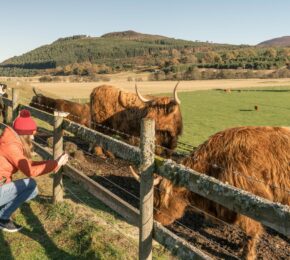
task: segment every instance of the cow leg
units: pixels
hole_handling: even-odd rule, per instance
[[[244,248],[243,257],[244,258],[248,260],[252,260],[256,259],[256,251],[257,243],[260,237],[263,232],[263,228],[261,224],[247,217],[243,216],[239,216],[237,221],[236,224],[237,224],[243,229],[244,229],[246,233],[250,238],[245,249]]]

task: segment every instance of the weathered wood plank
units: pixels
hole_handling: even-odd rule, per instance
[[[4,104],[9,107],[12,107],[12,100],[8,99],[9,98],[2,97],[3,101]]]
[[[140,149],[136,147],[130,145],[124,142],[115,139],[106,135],[84,126],[68,120],[64,120],[63,125],[63,129],[73,134],[90,144],[95,144],[100,146],[104,149],[113,152],[117,157],[136,163],[134,164],[139,164],[140,160]]]
[[[57,160],[63,153],[63,134],[62,125],[64,117],[57,112],[55,112],[54,115],[54,121],[53,150],[53,156],[54,160]],[[62,170],[62,166],[54,176],[53,181],[53,203],[55,204],[59,202],[63,201],[63,195],[64,191],[63,191]]]
[[[129,221],[129,222],[137,227],[138,223],[139,211],[102,186],[90,178],[80,171],[71,166],[68,164],[63,167],[63,173],[72,179],[81,183],[87,191],[97,198],[112,209]],[[45,159],[52,159],[53,155],[38,144],[34,142],[34,149],[39,155]]]
[[[15,120],[18,115],[18,111],[19,97],[19,89],[15,88],[13,88],[12,91],[12,123]]]
[[[267,226],[289,237],[290,235],[290,207],[279,203],[275,203],[260,197],[258,197],[250,193],[221,182],[216,179],[206,175],[202,174],[178,164],[170,160],[165,160],[157,164],[157,170],[160,175],[172,181],[176,185],[185,187],[191,191],[209,199],[229,209],[247,216],[258,221]]]
[[[200,250],[195,247],[184,240],[179,238],[179,237],[167,229],[159,223],[156,221],[154,221],[153,237],[154,237],[156,241],[157,241],[170,251],[173,255],[177,255],[180,259],[197,259],[195,260],[204,259],[211,259],[211,258]]]
[[[139,260],[152,260],[152,247],[153,225],[153,205],[154,191],[153,182],[154,162],[155,140],[155,120],[148,118],[144,118],[146,119],[142,119],[141,126],[141,134],[140,138],[141,144],[140,146],[141,150],[141,164],[139,168],[141,173],[140,184],[140,211],[139,234]]]
[[[29,110],[32,116],[37,118],[50,124],[51,125],[53,125],[54,121],[54,117],[53,115],[46,112],[33,107],[21,104],[19,105],[19,109],[25,109]]]

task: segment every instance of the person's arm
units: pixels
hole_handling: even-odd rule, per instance
[[[59,168],[58,162],[54,160],[41,161],[41,162],[32,161],[28,159],[24,156],[23,151],[20,146],[12,146],[14,147],[9,147],[7,153],[8,154],[7,158],[14,167],[15,167],[25,174],[26,176],[30,177],[34,177],[54,171],[58,168]]]

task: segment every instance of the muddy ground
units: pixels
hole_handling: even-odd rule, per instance
[[[226,224],[216,220],[207,218],[201,213],[196,211],[193,207],[189,207],[183,218],[166,227],[179,236],[183,238],[215,259],[242,259],[243,249],[247,242],[248,238],[245,234],[239,227]],[[139,203],[139,184],[131,175],[129,168],[129,163],[120,159],[101,157],[97,157],[84,153],[79,150],[75,155],[76,159],[71,159],[70,163],[88,175],[93,179],[107,188],[138,209]],[[258,243],[257,253],[258,259],[290,259],[290,239],[287,238],[270,229],[266,229],[266,231],[260,239]],[[87,151],[88,147],[83,142],[78,142],[78,147],[83,151]],[[73,148],[70,147],[71,156],[74,156]]]

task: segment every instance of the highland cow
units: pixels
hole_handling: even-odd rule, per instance
[[[68,119],[77,123],[90,127],[90,108],[89,103],[85,104],[82,104],[62,99],[55,99],[48,97],[45,96],[36,92],[37,91],[33,88],[35,95],[32,99],[30,106],[34,107],[52,114],[55,110],[56,111],[68,112],[69,114],[67,118]]]
[[[198,172],[211,176],[223,182],[241,189],[245,190],[263,198],[290,206],[290,198],[289,194],[290,186],[290,179],[289,175],[290,169],[290,129],[281,127],[237,127],[219,132],[210,137],[207,141],[199,146],[188,158],[184,159],[183,164],[188,167],[193,169]],[[192,192],[182,187],[174,186],[168,179],[158,177],[155,181],[156,186],[154,194],[154,205],[157,210],[155,211],[154,218],[164,225],[168,225],[182,217],[187,206],[191,204],[212,215],[229,223],[238,225],[251,237],[244,251],[244,255],[249,259],[254,259],[256,255],[256,244],[259,237],[263,231],[261,224],[245,216],[236,213],[222,206]],[[260,181],[258,182],[253,181],[254,178]],[[136,173],[132,172],[136,176]]]
[[[177,95],[178,82],[173,91],[174,98],[164,97],[145,98],[140,94],[136,84],[135,87],[136,93],[127,93],[113,86],[106,85],[102,85],[94,89],[90,95],[91,107],[91,115],[92,127],[100,131],[105,132],[105,129],[99,125],[117,130],[131,136],[130,141],[138,139],[140,135],[141,122],[142,118],[151,118],[155,119],[156,139],[156,144],[171,150],[175,149],[177,145],[177,141],[182,132],[182,118],[180,110],[180,101]]]

